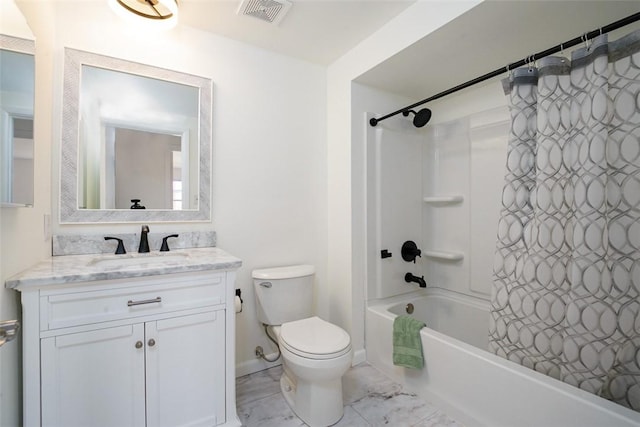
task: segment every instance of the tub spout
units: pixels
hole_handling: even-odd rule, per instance
[[[420,277],[414,275],[410,273],[406,273],[405,277],[405,281],[408,283],[414,282],[419,284],[420,288],[426,288],[426,283],[424,279],[424,276]]]

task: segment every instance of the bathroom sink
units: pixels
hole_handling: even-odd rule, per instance
[[[100,256],[92,259],[88,264],[88,266],[102,267],[107,268],[109,267],[114,268],[119,267],[124,268],[134,266],[147,267],[160,266],[173,263],[182,263],[187,261],[189,257],[189,254],[183,253],[159,253],[138,254],[116,255]]]

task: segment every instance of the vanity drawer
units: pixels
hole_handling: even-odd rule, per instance
[[[225,275],[218,273],[213,274],[198,274],[175,277],[157,277],[133,281],[129,287],[119,283],[117,289],[109,289],[109,282],[103,282],[97,291],[95,285],[81,287],[73,290],[68,289],[63,293],[57,293],[40,296],[40,327],[42,331],[157,314],[201,307],[225,304]]]

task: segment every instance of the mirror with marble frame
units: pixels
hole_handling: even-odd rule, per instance
[[[35,42],[31,40],[0,34],[0,207],[32,207],[34,198],[34,140],[33,136],[34,120],[35,74]]]
[[[60,223],[207,221],[211,220],[211,121],[212,81],[206,78],[65,47],[62,111],[62,134],[60,160]],[[145,209],[130,209],[136,198]]]

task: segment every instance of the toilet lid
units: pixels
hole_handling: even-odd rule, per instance
[[[350,347],[350,337],[348,333],[339,327],[314,316],[309,318],[286,323],[281,326],[280,335],[280,339],[292,352],[311,357],[318,356],[325,356],[340,355],[337,353],[343,353]]]

